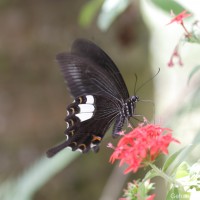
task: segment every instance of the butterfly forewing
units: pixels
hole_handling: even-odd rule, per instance
[[[50,157],[66,147],[70,147],[74,150],[79,150],[83,152],[87,152],[91,149],[98,151],[98,146],[107,130],[115,119],[116,120],[114,128],[115,133],[120,129],[121,129],[125,119],[123,112],[123,106],[125,102],[129,97],[128,90],[120,73],[116,66],[106,53],[90,41],[82,39],[78,39],[73,43],[71,53],[62,53],[57,55],[57,60],[63,73],[65,81],[66,81],[71,93],[75,99],[74,102],[67,107],[67,116],[65,120],[67,125],[65,133],[67,137],[66,141],[51,149],[46,153]]]
[[[73,43],[71,52],[79,56],[86,57],[91,61],[92,61],[102,69],[104,69],[107,73],[109,77],[109,79],[113,82],[115,86],[119,91],[123,98],[125,100],[129,98],[129,94],[125,83],[120,72],[113,61],[112,60],[103,50],[93,43],[91,41],[83,39],[78,39]]]

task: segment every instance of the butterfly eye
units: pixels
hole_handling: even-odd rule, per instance
[[[131,99],[132,102],[137,102],[139,99],[139,97],[137,96],[132,96]]]

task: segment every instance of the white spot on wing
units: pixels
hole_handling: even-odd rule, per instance
[[[90,146],[90,148],[96,147],[97,145],[93,143],[91,143]]]
[[[83,151],[82,150],[78,148],[78,149],[75,150],[82,153]]]
[[[67,130],[69,127],[69,123],[67,121],[66,124]]]
[[[80,113],[89,113],[94,112],[95,108],[94,105],[90,104],[80,104],[78,105],[80,109]]]
[[[87,100],[86,103],[89,104],[94,104],[94,97],[91,95],[86,95]]]
[[[86,104],[80,104],[78,105],[80,109],[80,112],[77,114],[74,115],[79,118],[81,122],[84,121],[85,121],[93,117],[93,116],[95,109],[94,104],[93,106],[94,101],[94,97],[92,95],[88,95],[86,96],[87,100]]]
[[[92,118],[93,114],[92,112],[90,113],[81,113],[74,115],[79,118],[81,122],[89,119]]]
[[[66,141],[70,138],[68,137],[70,136],[66,135]]]
[[[72,150],[72,147],[69,146],[65,148],[68,148],[66,149]]]

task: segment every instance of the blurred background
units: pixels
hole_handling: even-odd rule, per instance
[[[129,178],[131,180],[144,175],[144,171],[127,177],[119,177],[115,179],[110,175],[119,170],[108,162],[111,151],[106,147],[108,142],[114,142],[109,131],[101,146],[99,154],[90,153],[82,155],[71,152],[67,150],[52,159],[47,159],[44,154],[48,148],[65,139],[64,133],[65,125],[66,106],[73,100],[68,92],[58,65],[55,60],[55,56],[60,52],[69,51],[72,43],[77,38],[86,38],[94,42],[108,53],[120,70],[127,84],[130,94],[133,94],[135,82],[135,73],[138,77],[138,86],[150,78],[161,68],[160,77],[165,76],[163,88],[169,87],[170,74],[163,74],[167,67],[167,62],[179,35],[174,35],[174,28],[164,26],[170,21],[170,7],[162,10],[155,1],[131,1],[125,0],[111,1],[95,0],[91,1],[81,0],[60,0],[56,1],[52,0],[29,1],[21,0],[1,0],[0,5],[0,196],[2,200],[7,199],[32,199],[37,200],[46,199],[51,200],[56,199],[63,200],[73,199],[78,200],[95,199],[108,200],[116,199],[122,195],[122,189],[126,184],[125,179]],[[154,100],[154,93],[162,95],[159,90],[155,90],[153,80],[143,87],[138,93],[141,99]],[[141,103],[137,105],[137,113],[146,116],[150,121],[155,114],[153,105]],[[163,40],[163,28],[172,42],[167,47],[167,51],[163,46],[168,43]],[[165,95],[171,98],[172,90],[168,90]],[[162,101],[158,106],[165,108],[166,101]],[[113,197],[106,197],[107,192],[113,194]],[[180,87],[181,81],[174,86],[172,82],[173,87]],[[181,12],[183,7],[174,8]],[[178,67],[175,73],[182,73]],[[108,182],[108,180],[115,180],[115,182]],[[160,52],[163,48],[165,52]],[[160,32],[161,36],[156,34]],[[159,23],[162,24],[160,29]]]

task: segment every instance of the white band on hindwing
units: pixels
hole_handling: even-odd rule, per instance
[[[80,104],[78,105],[80,109],[80,113],[93,113],[95,109],[94,105],[93,104],[89,104],[85,103],[87,104]]]
[[[95,108],[94,104],[95,100],[94,102],[94,97],[91,95],[86,95],[86,98],[87,100],[85,104],[79,104],[78,107],[80,108],[80,112],[74,115],[77,117],[78,117],[81,122],[84,121],[85,121],[92,118],[94,114]]]
[[[94,104],[94,97],[91,95],[86,95],[87,101],[86,103],[89,104]]]
[[[81,122],[84,121],[85,121],[93,117],[93,112],[91,113],[81,113],[74,115],[77,117],[78,117]]]
[[[79,117],[80,122],[85,121],[92,118],[94,114],[95,108],[95,100],[94,96],[90,95],[85,95],[87,96],[81,96],[76,98],[68,108],[67,111],[67,116],[71,115],[75,115],[78,119]],[[67,129],[69,128],[69,124],[67,121]],[[78,110],[78,112],[76,111]],[[78,106],[78,109],[77,108]]]

